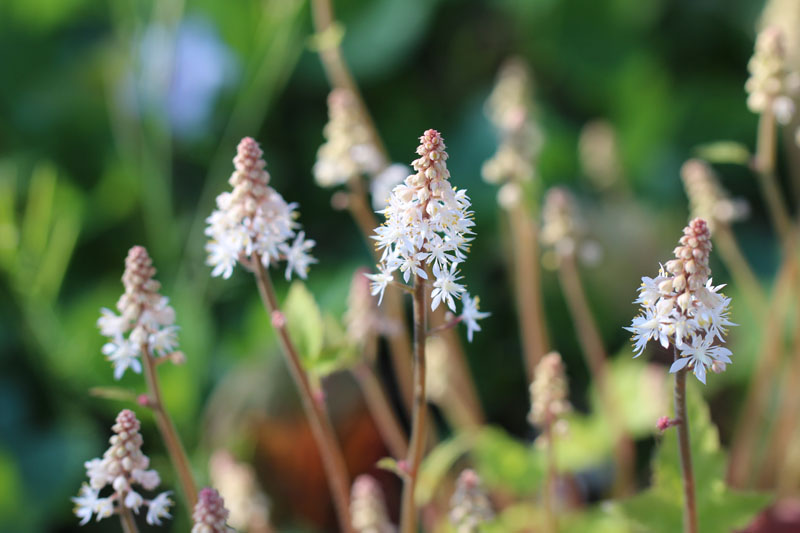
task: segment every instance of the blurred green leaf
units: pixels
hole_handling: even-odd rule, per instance
[[[746,526],[755,515],[769,503],[772,497],[765,493],[739,492],[729,489],[724,482],[726,455],[720,447],[717,429],[710,420],[709,412],[698,386],[690,378],[687,389],[687,405],[690,429],[690,438],[696,490],[699,530],[708,533],[726,533]],[[636,531],[645,531],[655,533],[672,533],[682,529],[683,494],[680,461],[676,429],[670,429],[665,434],[659,445],[653,464],[653,476],[652,485],[648,490],[618,504],[622,512],[637,527]]]
[[[488,487],[509,491],[521,496],[529,495],[539,490],[544,480],[545,474],[544,453],[539,453],[536,448],[517,441],[502,429],[495,427],[488,426],[481,429],[477,435],[472,453],[477,471]]]
[[[475,440],[472,433],[463,432],[440,443],[426,455],[422,462],[416,488],[415,498],[418,506],[422,506],[431,501],[442,480],[458,459],[469,450]]]
[[[402,479],[405,479],[407,476],[406,472],[402,471],[397,460],[391,457],[384,457],[377,461],[375,465],[378,468],[391,472],[395,474]]]
[[[723,163],[744,165],[748,163],[751,157],[750,151],[744,144],[734,141],[717,141],[697,146],[694,150],[695,154],[699,157],[711,163]]]
[[[303,283],[295,280],[291,285],[284,306],[284,311],[290,336],[295,345],[304,364],[307,369],[313,368],[317,362],[322,351],[324,338],[324,326],[322,316],[313,296]]]

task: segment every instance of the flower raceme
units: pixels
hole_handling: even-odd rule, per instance
[[[143,350],[161,357],[169,357],[174,361],[181,361],[184,355],[175,351],[178,346],[177,334],[178,328],[175,324],[175,313],[167,298],[159,294],[160,284],[153,277],[156,271],[146,249],[140,246],[135,246],[130,249],[125,262],[125,269],[122,279],[125,291],[116,304],[119,315],[106,308],[101,309],[101,316],[97,322],[99,329],[110,341],[103,346],[102,351],[113,364],[115,379],[120,379],[128,368],[137,373],[141,373],[142,367],[140,358]]]
[[[724,343],[727,326],[736,325],[729,321],[729,299],[719,292],[723,286],[713,286],[708,261],[711,248],[710,232],[705,219],[695,218],[684,230],[678,247],[674,250],[675,258],[660,268],[659,275],[654,278],[643,277],[638,297],[634,302],[641,304],[641,312],[626,329],[634,334],[632,338],[636,357],[640,356],[649,341],[654,340],[666,348],[671,344],[678,350],[679,356],[672,365],[670,372],[676,372],[684,368],[690,368],[701,382],[706,383],[706,373],[708,368],[717,373],[724,371],[727,364],[731,363],[731,350],[713,343]]]
[[[75,504],[74,513],[81,519],[80,524],[85,525],[95,514],[98,521],[121,512],[123,506],[138,514],[142,507],[147,507],[146,522],[151,525],[161,525],[161,519],[170,518],[169,509],[173,502],[168,498],[172,491],[163,492],[151,499],[147,499],[134,489],[135,484],[148,491],[154,490],[161,482],[157,471],[148,469],[150,460],[141,450],[143,439],[139,432],[140,424],[133,412],[127,409],[120,412],[113,427],[114,434],[109,440],[110,446],[101,458],[95,458],[85,463],[89,484],[84,483],[78,496],[72,499]],[[100,492],[107,486],[112,487],[113,493],[106,497],[100,497]]]
[[[467,324],[470,341],[474,331],[481,330],[476,321],[489,315],[478,311],[478,299],[470,297],[457,268],[466,258],[474,224],[469,208],[471,204],[465,190],[458,190],[450,185],[446,161],[448,157],[441,134],[434,130],[427,130],[421,137],[417,153],[420,157],[411,163],[416,173],[409,176],[392,190],[387,206],[380,212],[387,220],[374,231],[377,249],[383,251],[377,274],[369,274],[372,295],[380,295],[379,303],[387,286],[394,281],[394,272],[399,272],[407,285],[413,275],[427,281],[432,272],[431,309],[434,310],[443,303],[452,311],[456,311],[456,300],[462,300],[464,311],[460,319]]]
[[[192,516],[194,524],[190,533],[227,533],[234,531],[226,525],[229,513],[225,506],[224,501],[216,489],[206,487],[200,491]]]
[[[316,242],[305,238],[304,232],[298,230],[296,203],[287,204],[281,195],[268,185],[270,176],[266,169],[262,150],[254,139],[246,137],[239,143],[234,161],[235,169],[229,181],[233,188],[232,192],[223,192],[216,199],[217,208],[206,220],[208,224],[205,233],[210,239],[206,246],[208,254],[207,263],[213,267],[212,276],[230,277],[237,262],[246,265],[257,257],[265,268],[282,260],[286,261],[285,278],[290,279],[293,272],[305,280],[310,265],[316,262],[309,252]]]

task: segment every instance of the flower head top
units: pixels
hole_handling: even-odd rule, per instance
[[[800,74],[788,70],[785,58],[784,38],[781,29],[776,26],[769,26],[762,30],[757,37],[754,54],[748,64],[750,76],[745,85],[745,89],[748,93],[747,106],[753,113],[763,113],[769,110],[781,124],[788,124],[794,115],[795,109],[793,98],[800,88]]]
[[[282,260],[286,261],[285,279],[290,279],[293,272],[305,280],[310,264],[317,262],[309,253],[315,242],[306,238],[303,231],[298,232],[296,204],[287,204],[281,195],[268,185],[270,177],[265,168],[266,163],[262,158],[263,153],[255,140],[247,136],[239,143],[234,161],[235,170],[228,182],[233,186],[232,192],[223,192],[216,199],[217,208],[206,220],[208,224],[205,233],[210,239],[206,246],[208,254],[207,263],[213,267],[212,276],[230,277],[237,262],[247,265],[254,260],[260,260],[265,267]]]
[[[456,482],[456,487],[450,501],[450,519],[455,527],[457,533],[478,533],[484,523],[493,520],[494,514],[490,501],[482,485],[481,479],[473,469],[466,469],[461,472]]]
[[[386,166],[383,156],[374,144],[368,127],[357,99],[349,89],[337,88],[330,93],[328,99],[329,121],[322,131],[326,141],[319,149],[313,171],[316,182],[323,187],[331,187],[345,183],[352,178],[365,174],[370,175],[376,174]]]
[[[564,425],[559,423],[563,416],[572,410],[568,397],[568,385],[563,361],[559,353],[551,352],[542,357],[535,369],[533,381],[530,386],[531,407],[528,418],[530,423],[538,427],[553,426],[560,427]]]
[[[351,491],[350,517],[352,526],[357,533],[391,533],[396,530],[389,520],[382,491],[377,481],[371,476],[363,474],[354,479]]]
[[[542,133],[532,118],[531,89],[531,78],[527,65],[520,59],[514,58],[505,62],[499,72],[496,84],[486,104],[486,114],[497,130],[500,138],[500,143],[496,153],[482,166],[482,174],[485,181],[496,184],[504,184],[497,199],[503,207],[510,208],[518,204],[522,197],[522,184],[531,181],[535,176],[535,161],[542,145]]]
[[[227,522],[236,530],[265,531],[269,530],[269,510],[267,497],[259,488],[254,469],[250,464],[238,462],[228,451],[220,449],[213,452],[209,461],[209,472],[212,482],[226,498],[225,506],[229,511]]]
[[[650,340],[657,340],[665,349],[671,344],[681,353],[669,371],[675,372],[687,366],[693,368],[695,376],[705,384],[707,367],[720,373],[730,361],[731,352],[727,348],[712,345],[716,341],[723,342],[728,326],[736,325],[729,321],[729,299],[719,292],[722,286],[713,287],[708,262],[711,249],[710,230],[705,220],[696,217],[689,224],[674,251],[675,258],[667,262],[656,278],[643,277],[638,297],[635,302],[641,304],[641,312],[627,329],[632,332],[636,358],[640,355]]]
[[[175,313],[167,298],[160,294],[160,283],[153,278],[156,271],[146,249],[141,246],[135,246],[130,249],[125,261],[125,269],[122,279],[125,291],[116,304],[119,315],[106,308],[101,309],[101,317],[96,322],[102,334],[110,340],[103,347],[102,351],[113,364],[115,378],[119,380],[128,368],[139,374],[142,368],[140,359],[142,351],[162,357],[168,357],[175,362],[183,361],[183,354],[175,351],[178,346],[177,334],[178,328],[175,324]]]
[[[558,256],[567,256],[575,253],[582,228],[578,220],[575,200],[570,192],[562,187],[551,187],[546,194],[542,211],[542,220],[541,239],[543,244],[552,248]]]
[[[432,311],[444,303],[455,313],[455,299],[463,299],[466,314],[461,317],[474,330],[478,329],[476,320],[486,315],[477,311],[477,299],[471,300],[461,280],[457,266],[466,259],[474,223],[469,208],[471,204],[465,190],[458,190],[451,186],[446,161],[448,157],[441,135],[436,130],[427,130],[420,139],[420,145],[417,149],[418,158],[412,164],[416,173],[409,176],[393,189],[386,208],[380,211],[386,218],[386,222],[375,230],[376,248],[383,250],[378,274],[370,275],[372,295],[380,294],[379,304],[385,289],[393,280],[393,273],[398,270],[407,284],[412,275],[427,281],[429,266],[434,276],[430,295]]]
[[[148,470],[150,460],[141,450],[143,439],[139,432],[140,424],[133,412],[127,409],[120,412],[112,429],[115,433],[109,440],[110,446],[101,458],[93,459],[85,463],[89,483],[82,486],[78,497],[72,499],[76,505],[74,512],[81,520],[81,525],[86,524],[96,513],[98,521],[119,512],[123,506],[138,514],[140,508],[144,506],[148,508],[146,519],[148,524],[161,525],[161,518],[170,518],[169,508],[172,504],[169,498],[171,491],[163,492],[152,499],[146,499],[133,488],[135,484],[147,491],[153,491],[160,483],[160,478],[156,470]],[[113,492],[108,496],[100,498],[100,492],[106,487],[110,487]]]
[[[734,200],[722,186],[708,163],[698,159],[690,159],[684,163],[681,169],[681,176],[689,200],[692,216],[705,219],[712,233],[717,223],[728,224],[741,219],[747,215],[748,205],[742,200]]]
[[[194,524],[190,533],[226,533],[234,531],[226,525],[229,512],[225,507],[223,499],[215,489],[207,487],[202,489],[198,495],[198,500],[194,508],[192,516]]]

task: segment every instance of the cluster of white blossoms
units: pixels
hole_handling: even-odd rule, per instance
[[[228,511],[225,506],[223,499],[215,489],[207,487],[200,491],[198,495],[198,500],[194,508],[192,516],[194,523],[190,533],[227,533],[234,531],[227,526]]]
[[[327,141],[318,150],[313,172],[317,184],[323,187],[332,187],[343,184],[353,178],[363,175],[375,175],[387,166],[381,153],[373,142],[368,125],[365,120],[356,97],[349,89],[337,88],[330,93],[328,99],[329,120],[322,132]]]
[[[384,500],[383,493],[379,484],[374,478],[368,475],[362,474],[357,477],[352,484],[350,506],[350,512],[351,524],[356,533],[393,533],[396,529],[390,522]]]
[[[481,479],[473,469],[466,469],[461,472],[456,482],[455,490],[451,498],[449,518],[457,533],[477,533],[481,531],[483,524],[494,519],[494,512],[488,497],[482,485]]]
[[[169,497],[171,491],[162,492],[152,499],[147,499],[134,489],[135,484],[148,491],[154,490],[160,483],[159,474],[154,470],[148,470],[150,460],[141,450],[143,439],[139,432],[140,424],[133,412],[127,409],[120,412],[112,429],[115,433],[109,440],[110,446],[101,458],[96,458],[86,462],[85,466],[89,482],[82,485],[79,496],[71,499],[75,504],[74,513],[81,519],[80,524],[85,525],[95,514],[98,521],[121,512],[121,505],[137,514],[142,507],[147,507],[146,522],[151,525],[161,525],[161,519],[170,518],[169,507],[173,504]],[[114,492],[109,496],[100,498],[100,492],[109,485]]]
[[[635,302],[641,304],[641,313],[633,319],[631,327],[624,328],[633,333],[635,357],[640,356],[649,340],[657,340],[665,349],[671,344],[679,351],[669,372],[676,372],[684,368],[690,368],[701,382],[705,383],[707,368],[719,374],[731,363],[730,350],[714,343],[718,341],[723,344],[726,327],[736,325],[729,321],[729,299],[719,292],[722,286],[712,286],[708,261],[712,246],[708,224],[702,218],[694,218],[683,231],[679,246],[674,249],[675,259],[668,261],[655,278],[643,277],[638,297]]]
[[[178,348],[177,332],[179,328],[175,324],[175,313],[167,298],[159,294],[160,284],[153,277],[156,271],[146,249],[141,246],[135,246],[130,249],[125,261],[125,269],[122,279],[125,291],[116,304],[119,315],[106,308],[101,309],[101,317],[96,322],[102,334],[110,339],[101,350],[113,364],[115,379],[120,379],[129,367],[136,373],[141,373],[142,367],[140,358],[145,354],[161,357],[168,357],[175,363],[183,360],[183,353],[174,351]]]
[[[789,124],[795,112],[794,98],[800,89],[800,74],[787,68],[785,56],[784,39],[782,30],[776,26],[769,26],[761,31],[757,37],[754,54],[748,64],[750,76],[745,85],[745,89],[748,93],[747,106],[753,113],[761,113],[770,110],[781,124]]]
[[[206,220],[208,224],[205,233],[210,239],[206,246],[208,254],[207,263],[213,267],[212,276],[230,277],[237,262],[250,269],[254,265],[251,261],[260,261],[266,268],[282,260],[286,261],[285,279],[290,279],[293,271],[305,280],[310,265],[316,262],[309,252],[316,242],[305,238],[305,232],[298,232],[296,203],[287,204],[281,195],[268,185],[270,177],[265,168],[266,164],[262,157],[263,153],[256,141],[248,136],[238,144],[236,156],[233,161],[235,169],[229,181],[233,188],[232,192],[223,192],[216,199],[217,208]]]
[[[480,311],[478,299],[470,296],[461,280],[458,267],[466,258],[474,224],[469,208],[471,204],[465,190],[458,190],[451,186],[446,161],[448,156],[441,135],[436,130],[427,130],[421,137],[417,153],[420,157],[412,163],[415,172],[393,189],[386,208],[380,212],[387,220],[375,230],[378,250],[383,250],[378,274],[366,275],[372,280],[371,291],[373,295],[380,294],[379,303],[387,286],[394,281],[394,272],[398,270],[407,284],[413,275],[427,281],[429,267],[434,278],[430,295],[432,311],[443,303],[452,311],[456,311],[455,299],[462,299],[461,321],[466,324],[470,342],[474,331],[481,331],[477,321],[489,315]]]

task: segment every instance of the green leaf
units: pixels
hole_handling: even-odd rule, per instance
[[[701,145],[695,148],[695,152],[697,156],[711,163],[747,164],[751,157],[751,153],[745,145],[734,141],[717,141],[710,143]]]
[[[407,476],[406,472],[400,469],[398,462],[396,459],[389,457],[384,457],[378,461],[375,465],[378,468],[391,472],[395,474],[402,479],[405,479]]]
[[[481,429],[476,438],[472,454],[475,462],[476,469],[488,487],[512,492],[518,495],[528,495],[538,491],[542,485],[545,475],[544,454],[535,448],[520,442],[516,440],[500,428],[487,426]]]
[[[324,327],[321,313],[312,295],[301,281],[294,281],[290,288],[284,306],[284,311],[290,336],[298,351],[301,359],[307,369],[313,368],[319,359],[323,347]]]
[[[732,491],[724,483],[726,455],[720,447],[717,429],[710,420],[709,412],[698,386],[690,379],[687,389],[687,404],[690,432],[690,442],[696,489],[699,529],[705,533],[725,533],[745,527],[758,512],[772,500],[770,494]],[[683,494],[680,461],[676,429],[667,430],[658,447],[654,461],[652,486],[646,491],[619,504],[619,509],[639,531],[658,533],[669,533],[682,530]]]
[[[422,506],[431,501],[442,480],[458,459],[472,447],[475,439],[473,433],[464,432],[438,444],[423,460],[421,465],[416,488],[415,499],[418,506]]]

